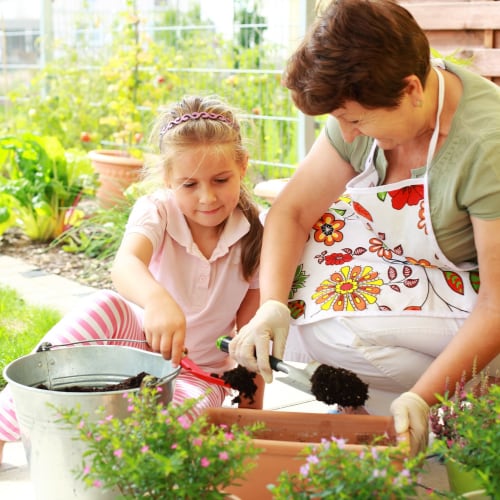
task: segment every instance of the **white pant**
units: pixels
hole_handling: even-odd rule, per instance
[[[298,326],[293,324],[290,329],[285,356],[286,360],[304,362],[315,360],[323,364],[340,367],[353,371],[369,386],[369,399],[366,404],[367,411],[374,414],[389,414],[390,402],[400,394],[410,389],[449,342],[454,337],[464,320],[420,316],[403,317],[338,317]],[[491,375],[500,367],[500,355],[489,366]]]

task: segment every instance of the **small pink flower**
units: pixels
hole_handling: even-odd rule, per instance
[[[98,480],[96,480],[93,482],[93,486],[97,488],[101,488],[102,486],[102,481]]]
[[[90,468],[87,464],[84,468],[83,473],[83,475],[88,475],[90,472]]]
[[[78,429],[82,429],[84,427],[85,423],[82,419],[78,424],[77,427]]]
[[[171,445],[171,449],[177,449],[178,447],[178,445],[179,444],[175,443]]]
[[[219,453],[219,459],[224,460],[228,460],[229,456],[227,452],[223,451]]]
[[[128,412],[132,412],[134,409],[134,404],[133,406],[132,404],[128,406],[127,409]]]
[[[201,446],[203,441],[202,440],[201,438],[197,438],[193,439],[193,442],[192,442],[194,446]]]
[[[191,425],[190,419],[183,415],[182,415],[177,419],[180,425],[185,429],[189,429],[189,428]]]
[[[141,453],[147,453],[145,452],[149,451],[149,447],[148,445],[144,445],[141,449]]]
[[[234,436],[234,434],[229,432],[227,433],[225,433],[225,438],[228,442],[229,441],[233,440]]]
[[[307,457],[306,461],[309,463],[315,464],[319,463],[319,458],[315,455],[311,455]]]
[[[119,449],[115,450],[113,454],[117,457],[120,458],[123,456],[123,451],[122,449]]]
[[[207,467],[210,465],[210,461],[206,457],[202,457],[201,461],[200,462],[201,466],[206,468]]]
[[[300,474],[303,476],[308,476],[309,472],[309,464],[306,463],[300,467]]]
[[[337,447],[340,449],[344,449],[346,445],[346,440],[342,438],[338,438],[336,441],[337,443]]]
[[[111,414],[107,416],[105,420],[109,422],[110,421],[113,419],[113,415]]]

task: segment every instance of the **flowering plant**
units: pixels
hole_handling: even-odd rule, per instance
[[[500,462],[498,458],[500,454],[500,385],[488,383],[488,377],[482,377],[480,383],[470,390],[466,388],[464,377],[460,381],[453,396],[446,395],[439,398],[440,402],[431,409],[430,418],[431,429],[436,438],[432,446],[433,451],[442,454],[446,460],[453,460],[461,464],[465,470],[474,471],[487,494],[494,498],[500,490]]]
[[[177,498],[181,499],[194,498],[211,499],[224,498],[223,489],[245,476],[254,465],[250,459],[262,451],[253,444],[251,434],[263,425],[255,424],[246,427],[230,426],[218,426],[209,423],[203,414],[197,415],[193,410],[199,399],[189,399],[180,404],[169,403],[165,405],[158,397],[159,388],[143,387],[139,392],[128,395],[128,415],[122,419],[105,414],[102,408],[101,420],[91,421],[88,414],[81,414],[78,409],[58,409],[62,421],[77,429],[78,438],[86,444],[81,468],[73,473],[89,487],[101,487],[106,490],[118,489],[124,499],[148,498],[153,499]]]
[[[269,488],[275,500],[305,500],[313,498],[359,499],[376,498],[406,499],[416,495],[417,486],[416,477],[423,467],[423,456],[409,458],[402,447],[379,447],[376,440],[372,446],[366,446],[359,452],[345,449],[346,441],[332,436],[331,440],[322,440],[320,444],[308,446],[302,451],[306,458],[298,473],[281,472],[276,485],[270,485]]]

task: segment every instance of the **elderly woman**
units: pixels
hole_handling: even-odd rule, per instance
[[[269,383],[272,379],[268,356],[271,341],[273,355],[283,357],[291,316],[294,339],[286,348],[290,358],[305,361],[309,358],[355,371],[371,387],[367,411],[394,414],[397,432],[410,430],[412,451],[426,447],[429,405],[465,373],[469,377],[489,364],[500,353],[500,119],[500,90],[492,83],[463,67],[443,61],[431,61],[428,39],[409,12],[391,0],[335,0],[324,10],[290,59],[284,80],[298,109],[309,115],[329,114],[327,125],[269,212],[266,219],[261,264],[261,308],[230,345],[230,352],[238,362],[260,372]]]

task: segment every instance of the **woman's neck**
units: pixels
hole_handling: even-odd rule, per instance
[[[433,70],[429,76],[425,100],[426,108],[421,130],[412,140],[385,152],[387,163],[387,173],[384,183],[391,183],[410,178],[412,170],[426,165],[429,146],[431,138],[436,126],[439,88],[437,76]],[[451,129],[452,121],[462,95],[462,84],[458,77],[448,71],[437,69],[443,75],[445,91],[443,107],[439,120],[439,135],[437,141],[435,153],[439,151],[446,140]]]

